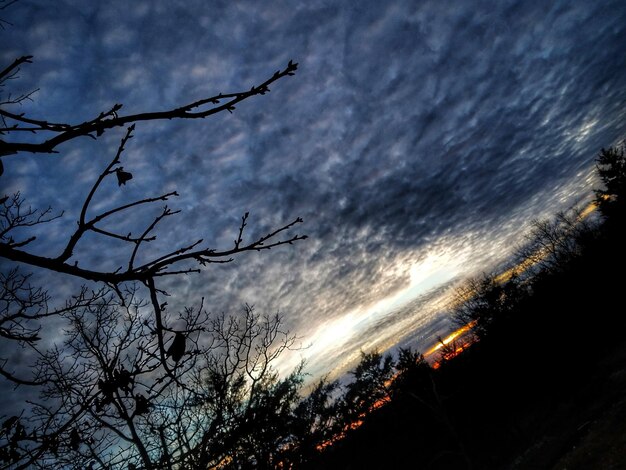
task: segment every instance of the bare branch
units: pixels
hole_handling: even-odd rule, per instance
[[[143,113],[123,116],[117,114],[123,105],[117,104],[107,112],[102,113],[92,120],[77,124],[53,124],[44,120],[28,118],[22,114],[16,114],[0,109],[0,116],[7,120],[17,122],[17,129],[23,124],[35,125],[39,127],[30,130],[56,133],[57,135],[37,143],[25,142],[8,142],[0,141],[0,155],[13,155],[21,152],[42,153],[54,153],[57,146],[65,142],[84,136],[98,137],[104,132],[109,129],[143,121],[167,120],[176,119],[200,119],[225,111],[232,112],[237,104],[253,96],[262,95],[269,92],[269,86],[276,81],[286,76],[294,75],[298,65],[291,60],[282,71],[275,72],[273,76],[247,91],[216,95],[212,97],[199,100],[178,108],[166,111]],[[6,131],[16,130],[9,127]],[[201,109],[208,105],[209,109]]]
[[[22,57],[15,59],[14,62],[1,71],[0,72],[0,80],[11,78],[19,70],[19,66],[24,63],[32,63],[33,56],[22,56]],[[4,9],[11,4],[5,5],[0,9]]]
[[[50,215],[53,210],[49,207],[44,210],[37,210],[30,207],[23,209],[24,201],[19,191],[10,197],[8,196],[3,197],[0,203],[0,243],[14,248],[23,246],[35,240],[35,237],[30,237],[22,241],[15,241],[11,235],[11,232],[19,228],[26,228],[50,222],[61,217],[63,213],[55,215]]]
[[[152,222],[135,242],[135,246],[129,260],[128,266],[128,270],[132,270],[134,265],[134,261],[142,242],[152,241],[156,239],[156,236],[148,237],[148,234],[155,228],[158,223],[166,217],[176,214],[179,211],[172,211],[165,205],[161,214],[155,218]]]
[[[266,243],[277,235],[287,230],[295,225],[304,222],[300,217],[290,223],[252,242],[247,245],[241,246],[236,245],[233,249],[221,251],[217,251],[213,249],[205,249],[193,251],[189,251],[193,246],[178,250],[162,257],[158,260],[147,263],[138,269],[138,271],[149,271],[154,273],[158,273],[172,265],[187,260],[195,260],[201,264],[218,262],[222,258],[228,258],[226,262],[232,261],[232,255],[249,251],[255,251],[268,250],[272,248],[286,244],[292,244],[293,242],[307,239],[307,235],[295,235],[287,239]],[[199,244],[202,240],[195,243]]]
[[[131,125],[127,130],[125,136],[122,138],[115,156],[103,172],[99,176],[90,191],[83,204],[79,219],[79,225],[85,225],[85,219],[87,210],[95,193],[105,177],[111,173],[111,169],[118,163],[122,153],[124,152],[125,145],[132,136],[135,126]]]

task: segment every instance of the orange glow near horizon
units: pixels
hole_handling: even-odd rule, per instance
[[[455,350],[447,353],[440,360],[433,363],[432,368],[436,370],[440,367],[443,361],[450,360],[458,356],[470,346],[473,344],[473,341],[466,341],[461,345],[455,348]]]
[[[220,462],[215,465],[211,467],[209,467],[209,470],[220,470],[225,468],[231,463],[233,459],[229,456],[225,456]]]
[[[315,448],[320,452],[326,449],[326,448],[343,439],[347,436],[347,432],[351,430],[355,430],[362,426],[367,415],[373,411],[380,408],[391,401],[390,396],[386,396],[376,401],[367,411],[366,411],[359,414],[356,420],[346,425],[341,432],[329,439],[320,443]],[[393,378],[385,384],[389,386],[394,379]]]
[[[502,283],[506,282],[515,276],[519,276],[538,263],[547,255],[544,253],[537,252],[532,254],[531,256],[517,265],[507,270],[496,276],[494,280],[498,283]],[[591,201],[585,208],[581,210],[578,216],[579,221],[584,220],[599,208],[595,201]],[[606,199],[609,197],[605,196],[602,198]]]
[[[461,327],[453,332],[440,342],[424,353],[424,357],[428,357],[443,347],[446,346],[469,331],[475,326],[476,322],[474,321],[469,324]]]
[[[459,355],[473,344],[475,340],[470,338],[464,340],[459,344],[454,343],[456,340],[461,339],[476,325],[476,321],[473,321],[457,329],[433,346],[423,354],[424,358],[428,358],[445,346],[452,345],[454,351],[448,351],[442,359],[433,361],[431,365],[432,369],[438,369],[441,365],[441,360],[449,360]],[[316,448],[320,453],[328,447],[345,438],[348,431],[356,429],[363,425],[364,420],[367,414],[383,406],[391,400],[388,396],[383,399],[377,401],[367,411],[362,413],[358,416],[357,420],[345,426],[343,430],[331,438],[317,445]],[[495,282],[499,284],[505,283],[513,277],[522,274],[541,261],[547,254],[536,252],[515,266],[505,271],[494,277]],[[578,215],[580,221],[585,219],[598,209],[598,205],[595,201],[591,201]],[[397,378],[394,376],[384,385],[389,386]],[[463,302],[465,299],[457,299],[456,302]]]
[[[513,267],[508,269],[495,277],[494,281],[500,284],[508,281],[515,276],[519,276],[538,263],[547,255],[537,252]],[[443,347],[448,345],[468,332],[476,325],[475,321],[461,327],[451,333],[444,339],[429,349],[423,356],[428,357],[438,351]],[[591,201],[584,209],[580,211],[578,217],[580,221],[584,220],[598,209],[598,205],[595,201]],[[446,357],[449,359],[456,356],[466,349],[470,343],[466,342],[455,350],[451,357]],[[439,368],[439,362],[435,362],[432,367]],[[603,199],[609,199],[605,195]]]

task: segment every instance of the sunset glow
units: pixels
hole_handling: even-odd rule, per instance
[[[424,353],[424,357],[428,357],[438,351],[443,347],[448,345],[457,339],[461,337],[472,329],[476,322],[471,323],[463,326],[456,330],[450,334],[440,342],[439,342],[434,346]]]
[[[391,401],[390,396],[385,396],[374,403],[367,412],[360,413],[356,420],[346,425],[343,431],[332,437],[332,438],[321,443],[316,446],[318,451],[322,451],[343,439],[347,436],[347,432],[350,431],[355,430],[362,426],[367,415],[372,412],[382,407]]]
[[[284,2],[189,0],[92,1],[0,0],[0,183],[0,466],[18,468],[113,470],[198,467],[225,470],[235,467],[282,468],[473,468],[546,467],[565,468],[605,426],[593,416],[613,406],[614,387],[588,407],[578,406],[604,384],[622,386],[620,333],[626,328],[626,317],[613,314],[623,287],[626,125],[626,0],[525,2],[513,0],[450,3],[433,0],[288,1]]]

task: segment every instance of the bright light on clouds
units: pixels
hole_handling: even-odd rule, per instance
[[[300,64],[297,75],[274,85],[268,94],[240,104],[235,112],[196,122],[140,123],[121,163],[134,175],[132,183],[93,203],[106,205],[107,197],[124,198],[176,190],[181,194],[170,206],[184,211],[159,234],[160,246],[182,246],[201,237],[217,249],[231,246],[241,216],[249,210],[249,239],[300,216],[308,241],[287,248],[242,256],[230,265],[210,266],[201,274],[168,281],[170,312],[198,303],[203,296],[210,312],[239,312],[243,303],[253,304],[258,312],[282,312],[288,328],[310,347],[284,357],[281,368],[289,368],[305,356],[314,378],[354,363],[362,350],[410,344],[423,352],[446,325],[445,300],[448,290],[461,279],[505,264],[534,217],[545,217],[591,198],[594,158],[598,151],[626,137],[626,53],[626,4],[619,0],[534,2],[504,1],[459,2],[410,0],[342,2],[207,2],[203,0],[137,0],[130,9],[125,1],[94,2],[29,0],[15,3],[10,10],[12,27],[3,29],[0,56],[6,64],[27,53],[36,57],[11,84],[15,93],[41,88],[19,111],[57,121],[90,119],[119,102],[127,112],[154,111],[185,104],[215,93],[245,90],[263,81],[292,59]],[[5,159],[4,190],[19,189],[30,204],[70,211],[36,242],[53,253],[76,222],[76,211],[69,208],[87,194],[95,176],[114,153],[121,135],[111,130],[98,141],[87,139],[60,146],[60,154],[43,158]],[[116,252],[93,253],[97,262],[115,262]]]

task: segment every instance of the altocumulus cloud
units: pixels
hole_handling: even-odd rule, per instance
[[[24,90],[40,87],[34,102],[23,106],[31,114],[65,122],[88,119],[119,101],[128,113],[177,106],[217,92],[238,91],[259,83],[292,58],[301,64],[297,76],[277,83],[270,94],[242,103],[235,112],[201,122],[140,123],[122,164],[136,176],[123,192],[110,190],[115,200],[178,189],[182,196],[170,204],[184,212],[162,229],[160,246],[185,244],[200,236],[220,247],[231,245],[241,214],[250,210],[250,237],[301,215],[309,241],[291,248],[240,257],[231,265],[211,267],[203,273],[171,281],[172,307],[192,303],[206,295],[210,311],[233,311],[246,301],[263,311],[282,311],[291,330],[314,345],[292,357],[309,357],[317,374],[353,358],[360,348],[385,347],[416,337],[421,348],[444,322],[434,309],[452,281],[503,264],[531,218],[553,213],[591,196],[593,157],[598,150],[624,137],[626,5],[620,1],[592,2],[442,1],[280,2],[164,1],[54,2],[23,0],[11,9],[13,28],[4,32],[2,59],[6,64],[18,55],[33,54],[36,62],[23,69],[18,84]],[[71,210],[48,231],[41,246],[55,249],[74,222],[78,202],[87,192],[93,176],[113,154],[121,135],[110,131],[97,142],[85,141],[62,147],[59,157],[22,157],[19,164],[8,161],[6,191],[20,189],[33,205]],[[93,262],[115,264],[115,253],[94,253]]]

